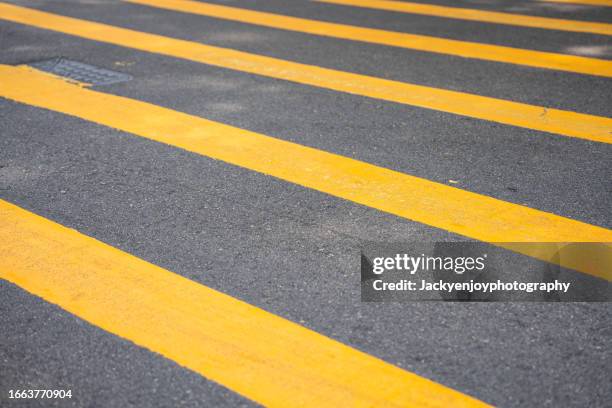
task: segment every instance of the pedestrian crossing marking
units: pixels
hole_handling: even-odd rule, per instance
[[[428,4],[399,1],[379,0],[313,0],[318,2],[374,9],[432,16],[488,23],[555,30],[606,35],[612,35],[612,24],[595,22],[573,20],[508,13]],[[606,0],[584,0],[602,5],[610,2]],[[576,3],[582,0],[569,1],[567,2]]]
[[[448,90],[406,83],[330,69],[218,47],[82,20],[22,7],[0,3],[0,19],[130,48],[188,60],[219,67],[357,95],[475,118],[550,133],[604,143],[612,143],[612,119],[598,116],[532,105]]]
[[[498,243],[514,251],[549,261],[551,256],[532,253],[537,246],[516,244],[524,242],[612,242],[612,231],[604,228],[420,178],[338,155],[132,99],[99,92],[69,83],[64,80],[26,66],[17,67],[0,65],[0,96],[22,103],[70,115],[248,169],[401,217],[485,242]],[[579,257],[561,258],[560,265],[612,281],[607,265],[585,262]]]
[[[258,403],[272,407],[302,406],[307,407],[455,407],[476,408],[488,405],[464,394],[404,370],[287,320],[147,262],[106,244],[18,207],[0,199],[0,241],[3,247],[0,262],[0,277],[104,330],[124,338],[176,362]]]
[[[187,0],[125,0],[128,2],[172,10],[279,29],[343,39],[449,55],[505,63],[608,77],[612,77],[612,61],[599,59],[495,45],[389,31],[299,18],[238,8]]]

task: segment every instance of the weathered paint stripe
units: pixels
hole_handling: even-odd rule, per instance
[[[493,243],[538,242],[612,242],[612,231],[549,213],[470,192],[330,153],[135,100],[90,90],[28,67],[0,66],[0,96],[19,102],[71,115],[265,174],[392,214],[479,240]],[[561,258],[561,265],[610,280],[609,271],[605,265],[584,263],[575,257]],[[552,258],[552,254],[533,252],[537,247],[508,244],[509,249],[548,261]]]
[[[0,277],[107,331],[164,356],[259,403],[273,407],[301,406],[306,407],[449,407],[487,407],[482,402],[406,371],[263,310],[182,277],[87,236],[0,200]]]
[[[534,16],[474,9],[453,7],[400,1],[378,0],[313,0],[319,2],[398,12],[472,21],[526,27],[606,35],[612,35],[612,24]],[[607,1],[587,0],[590,4],[601,3],[611,4]],[[568,1],[578,4],[581,0]]]
[[[314,66],[176,39],[58,15],[22,7],[0,3],[0,19],[6,20],[121,46],[254,74],[337,91],[476,118],[566,136],[607,143],[612,143],[612,119],[603,117],[531,105],[447,90],[405,83]]]
[[[593,75],[612,77],[612,61],[592,58],[523,49],[448,39],[339,24],[287,16],[188,0],[126,0],[129,2],[166,9],[279,29],[350,40],[463,57],[513,64]]]

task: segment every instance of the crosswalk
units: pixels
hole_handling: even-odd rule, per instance
[[[445,39],[436,37],[415,35],[325,22],[254,11],[187,0],[127,0],[133,3],[163,8],[169,10],[191,13],[200,15],[279,29],[350,40],[463,57],[542,68],[559,70],[608,77],[612,76],[612,62],[605,60],[544,52],[470,42]],[[605,25],[608,30],[600,30],[599,34],[612,35],[612,25]]]
[[[488,405],[472,397],[409,372],[263,310],[209,288],[4,201],[0,200],[0,239],[4,255],[0,260],[0,277],[105,330],[162,355],[265,406],[388,406],[475,407]],[[0,98],[66,115],[181,149],[425,225],[473,239],[494,243],[530,256],[541,257],[520,242],[612,242],[611,229],[462,189],[283,139],[132,98],[119,96],[21,65],[0,65]],[[0,3],[0,22],[5,21],[89,40],[248,74],[388,102],[535,131],[524,137],[539,137],[537,132],[606,149],[612,141],[612,118],[416,84],[328,68],[61,15],[9,3]],[[125,4],[203,16],[327,38],[334,38],[546,70],[608,78],[612,76],[612,64],[609,60],[462,41],[340,24],[191,0],[125,0]],[[320,3],[506,25],[611,36],[612,24],[557,19],[415,3],[380,0],[316,0]],[[563,263],[567,267],[608,281],[612,280],[607,265]],[[609,5],[597,0],[573,3]]]
[[[455,19],[508,25],[522,27],[527,27],[565,31],[580,32],[607,35],[612,35],[612,24],[600,23],[532,16],[513,13],[505,13],[463,8],[441,6],[419,3],[402,2],[385,0],[315,0],[322,2],[334,4],[367,8],[372,9],[432,16]],[[605,5],[605,0],[598,4]]]
[[[340,71],[223,48],[116,27],[0,3],[0,11],[6,20],[135,49],[189,60],[205,64],[278,79],[404,104],[442,111],[459,115],[599,142],[612,143],[612,136],[609,130],[612,126],[612,119],[603,117],[520,103],[465,93],[388,80],[380,78]]]
[[[256,401],[268,406],[286,406],[289,400],[294,406],[432,406],[485,407],[484,403],[383,362],[288,321],[169,272],[102,243],[4,202],[0,201],[0,215],[4,221],[0,229],[3,251],[0,276],[98,326],[169,358]]]
[[[0,92],[1,96],[23,103],[64,113],[230,163],[396,215],[486,242],[612,242],[612,232],[606,229],[433,182],[274,138],[137,101],[89,90],[26,67],[0,66],[0,72],[7,83]],[[590,265],[586,269],[577,265],[563,265],[603,278],[608,278],[605,265]],[[551,258],[545,254],[544,261]],[[529,251],[529,247],[518,252]]]

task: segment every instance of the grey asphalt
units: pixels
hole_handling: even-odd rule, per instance
[[[0,198],[77,230],[163,267],[310,328],[411,371],[501,407],[606,407],[612,396],[612,309],[609,304],[544,304],[522,303],[476,304],[438,303],[372,304],[359,302],[359,250],[366,241],[457,240],[455,235],[269,177],[75,118],[0,99]],[[60,56],[133,75],[134,79],[98,89],[215,120],[444,183],[456,179],[460,188],[610,228],[612,148],[606,145],[304,86],[76,38],[0,20],[0,64],[19,64]],[[17,1],[13,3],[85,19],[347,71],[610,117],[612,87],[609,79],[487,62],[281,31],[110,1]],[[7,389],[41,386],[73,389],[73,400],[55,401],[58,406],[236,406],[253,404],[234,393],[129,342],[98,329],[4,281],[0,285],[0,406],[27,406],[7,399]],[[503,26],[294,1],[222,2],[249,8],[330,21],[502,45],[578,54],[595,49],[599,58],[612,58],[612,40],[603,36]],[[611,8],[508,2],[429,2],[612,23]]]

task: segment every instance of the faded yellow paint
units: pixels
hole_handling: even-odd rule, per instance
[[[608,118],[514,102],[453,91],[405,83],[329,69],[212,46],[76,19],[12,5],[0,3],[0,19],[6,20],[94,40],[131,48],[189,60],[215,66],[322,88],[470,117],[577,138],[612,144],[612,119]]]
[[[517,14],[465,8],[451,7],[428,4],[399,1],[379,0],[313,0],[320,2],[399,12],[473,21],[498,24],[565,31],[608,35],[612,35],[612,24],[544,17]],[[602,0],[545,0],[561,2],[610,5],[610,1]]]
[[[470,58],[549,69],[612,77],[612,61],[598,59],[485,44],[403,33],[311,20],[206,3],[188,0],[127,0],[128,2],[142,4],[161,8],[268,27],[305,33],[410,49]]]
[[[97,326],[168,358],[259,403],[272,407],[302,406],[307,407],[484,407],[488,405],[466,395],[406,371],[258,308],[177,275],[96,240],[0,200],[0,278],[7,280]]]
[[[74,85],[27,67],[0,66],[0,96],[23,103],[71,115],[265,174],[392,214],[479,240],[492,243],[537,242],[612,242],[612,231],[527,207],[506,202],[330,153],[135,100],[95,91]],[[565,257],[560,260],[561,265],[609,280],[609,268],[605,265],[577,262],[575,257]],[[546,261],[551,259],[551,253],[534,252],[534,246],[501,245]]]

